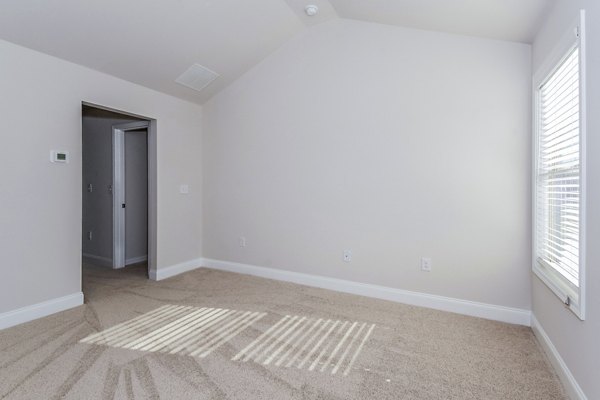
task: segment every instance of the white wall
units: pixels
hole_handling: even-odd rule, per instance
[[[530,177],[530,46],[345,20],[339,20],[310,28],[277,51],[204,106],[203,151],[204,257],[326,276],[518,308],[530,308]],[[420,256],[433,258],[433,272],[420,272]],[[342,263],[342,250],[353,250],[353,263]],[[238,237],[247,237],[247,248],[238,246]]]
[[[2,254],[0,288],[0,313],[81,291],[81,185],[82,179],[81,102],[85,101],[156,119],[158,144],[158,254],[157,265],[159,269],[200,257],[201,251],[201,192],[200,187],[201,107],[119,79],[5,42],[0,40],[0,119],[3,125],[0,197],[3,211],[0,215],[0,245]],[[49,163],[50,149],[70,150],[71,162],[65,165]],[[180,183],[190,183],[191,193],[186,196],[177,193]]]
[[[598,133],[600,129],[600,85],[600,3],[596,0],[559,0],[535,39],[533,47],[533,70],[537,69],[569,26],[577,17],[580,9],[586,9],[587,43],[587,206],[586,234],[588,247],[585,256],[587,268],[586,291],[586,321],[581,321],[560,302],[538,278],[533,277],[533,312],[588,399],[600,399],[600,268],[600,246],[600,181],[600,137]]]
[[[112,164],[112,125],[120,124],[139,120],[124,115],[84,106],[82,122],[82,169],[83,179],[82,183],[83,209],[82,216],[83,220],[82,229],[82,250],[84,255],[96,257],[90,260],[96,263],[112,265],[113,251],[113,204],[112,191],[108,189],[112,184],[113,177]],[[89,192],[87,188],[89,184],[93,184],[93,191]],[[87,232],[92,231],[92,240],[89,240]]]

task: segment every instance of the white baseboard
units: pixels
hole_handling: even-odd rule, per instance
[[[458,299],[416,292],[376,285],[356,282],[333,278],[238,263],[202,258],[192,260],[149,272],[150,279],[161,280],[202,267],[205,267],[295,283],[342,292],[387,300],[466,315],[527,326],[531,326],[531,312],[527,310],[507,307]]]
[[[149,275],[150,279],[158,281],[172,277],[182,273],[190,271],[199,268],[203,265],[203,258],[198,258],[168,267],[160,268],[157,270],[150,270]]]
[[[148,260],[148,256],[147,255],[143,255],[143,256],[134,257],[127,259],[126,258],[125,264],[128,265],[134,264],[146,261]]]
[[[113,263],[111,258],[103,257],[94,255],[87,253],[83,253],[82,255],[83,259],[88,261],[89,263],[94,264],[100,266],[105,266],[113,268],[112,267]]]
[[[23,323],[75,307],[82,305],[84,300],[82,291],[73,294],[35,304],[0,314],[0,329],[4,329]]]
[[[548,356],[563,385],[564,386],[568,396],[573,400],[587,400],[587,397],[577,382],[564,361],[556,348],[533,313],[531,318],[532,322],[531,326],[539,342]]]
[[[322,288],[342,292],[387,300],[471,316],[528,326],[531,324],[531,312],[527,310],[494,305],[446,297],[363,283],[333,278],[262,267],[231,262],[209,259],[203,259],[202,265],[211,268],[250,275]]]

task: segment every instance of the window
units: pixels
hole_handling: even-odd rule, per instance
[[[585,275],[583,251],[585,242],[583,226],[585,206],[584,177],[585,112],[583,56],[583,13],[581,19],[565,37],[552,58],[535,76],[535,114],[534,225],[534,251],[533,270],[565,304],[582,319],[584,318],[583,296]]]

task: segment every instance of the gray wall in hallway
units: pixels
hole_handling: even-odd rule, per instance
[[[111,264],[113,248],[112,243],[113,216],[112,207],[112,194],[109,188],[112,184],[112,125],[138,121],[135,118],[89,107],[84,107],[82,122],[82,145],[83,175],[82,184],[83,202],[82,251],[85,256],[92,256],[95,263]],[[91,230],[93,240],[88,240],[88,234]],[[90,193],[87,188],[91,184],[94,190]]]

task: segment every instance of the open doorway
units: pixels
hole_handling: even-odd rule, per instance
[[[84,267],[103,267],[107,269],[119,269],[129,266],[148,277],[155,264],[155,249],[152,238],[155,237],[155,200],[155,186],[152,171],[155,164],[155,153],[152,149],[154,121],[141,117],[83,103],[82,110],[82,261]]]

